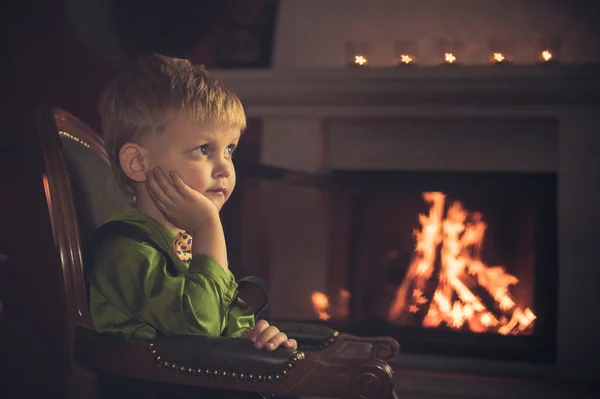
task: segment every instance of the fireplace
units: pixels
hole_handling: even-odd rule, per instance
[[[350,187],[343,191],[352,197],[343,201],[350,206],[339,208],[337,237],[347,244],[333,244],[341,251],[347,251],[347,270],[339,264],[332,286],[342,288],[336,292],[314,292],[313,299],[316,314],[342,330],[361,335],[390,335],[401,341],[404,353],[470,356],[486,359],[538,362],[555,362],[557,276],[556,175],[551,173],[473,173],[372,171],[335,173],[335,184]]]
[[[251,221],[243,224],[241,259],[245,273],[266,277],[271,288],[270,319],[320,321],[310,298],[325,302],[318,292],[329,295],[329,325],[346,329],[364,327],[383,333],[401,334],[402,355],[396,364],[399,395],[409,398],[438,397],[531,397],[542,394],[570,399],[572,391],[559,393],[555,380],[595,380],[599,346],[595,345],[600,328],[599,312],[589,311],[600,304],[597,261],[600,169],[598,124],[598,70],[588,66],[511,66],[507,68],[364,68],[320,70],[280,70],[219,72],[220,78],[243,98],[250,116],[262,118],[260,165],[299,174],[289,178],[255,182],[246,194],[249,211],[243,216]],[[429,213],[423,192],[445,192],[447,202],[460,201],[469,213],[479,212],[487,226],[481,258],[489,266],[503,266],[521,280],[509,287],[511,295],[532,295],[533,328],[515,336],[393,324],[393,332],[385,318],[374,316],[358,298],[369,292],[356,292],[356,279],[349,274],[360,267],[355,233],[361,233],[361,201],[376,201],[373,193],[393,191],[392,186],[416,209],[405,217],[411,220],[402,249],[414,252],[413,228],[419,228],[418,213]],[[548,235],[534,233],[533,267],[513,270],[510,261],[494,257],[497,241],[516,219],[514,212],[526,212],[528,206],[538,212],[529,228]],[[514,204],[510,219],[493,205],[497,194],[524,192]],[[403,186],[388,183],[389,178],[406,179]],[[364,192],[368,182],[386,182]],[[413,258],[404,254],[404,268]],[[399,263],[400,255],[393,255],[389,261]],[[527,269],[533,282],[525,282]],[[334,178],[346,184],[329,184]],[[522,217],[520,230],[527,231]],[[488,198],[479,201],[477,193]],[[475,351],[488,346],[480,355]]]

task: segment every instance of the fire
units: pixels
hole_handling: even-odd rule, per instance
[[[436,327],[443,325],[457,329],[467,329],[473,332],[496,332],[502,334],[519,334],[532,327],[536,316],[530,309],[517,305],[511,296],[509,287],[520,282],[514,275],[508,274],[503,266],[488,266],[481,259],[481,250],[487,226],[480,213],[469,213],[459,201],[451,203],[445,215],[446,195],[440,192],[428,192],[423,194],[423,198],[430,206],[428,215],[419,214],[420,228],[413,233],[416,239],[415,255],[403,281],[388,311],[389,321],[396,321],[406,316],[420,318],[423,327]]]
[[[312,294],[312,301],[313,307],[320,320],[329,320],[332,316],[337,317],[346,317],[348,314],[348,305],[351,295],[349,291],[343,288],[339,293],[338,299],[336,305],[331,306],[329,297],[322,292],[318,291],[314,291]]]
[[[312,301],[314,308],[318,315],[320,320],[327,320],[331,317],[326,311],[329,306],[329,298],[325,294],[321,292],[315,291],[312,295]]]

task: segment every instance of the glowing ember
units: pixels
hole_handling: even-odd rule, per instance
[[[364,56],[360,55],[355,55],[354,59],[354,63],[358,65],[363,66],[367,64],[367,60]]]
[[[444,216],[446,197],[442,192],[428,192],[423,195],[424,200],[430,205],[429,214],[418,216],[422,228],[414,232],[416,240],[415,255],[403,281],[398,289],[394,300],[388,310],[388,319],[393,322],[409,317],[421,319],[423,327],[436,327],[444,325],[456,329],[467,329],[473,332],[496,332],[502,334],[519,334],[531,328],[536,317],[531,310],[516,304],[509,291],[509,287],[520,282],[515,276],[508,274],[502,266],[488,266],[481,259],[481,250],[487,225],[483,222],[481,213],[468,213],[458,201],[451,203]]]
[[[456,57],[452,54],[454,53],[445,53],[444,56],[444,60],[446,63],[450,63],[450,64],[455,62],[456,61]]]
[[[544,50],[543,52],[542,50],[541,56],[542,60],[548,62],[546,61],[550,61],[552,58],[552,53],[548,50]]]

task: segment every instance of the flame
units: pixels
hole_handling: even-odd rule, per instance
[[[444,60],[446,63],[450,63],[450,64],[455,62],[456,60],[456,58],[453,53],[445,53],[444,56]]]
[[[325,294],[321,292],[316,291],[312,293],[312,301],[314,308],[318,315],[320,320],[327,320],[331,317],[326,311],[329,306],[329,298]]]
[[[457,329],[464,328],[474,332],[482,332],[489,331],[501,334],[519,334],[531,328],[536,317],[532,310],[516,304],[509,291],[510,286],[516,285],[519,281],[514,275],[508,274],[503,266],[488,266],[481,259],[481,250],[487,226],[480,213],[469,213],[458,200],[449,205],[444,219],[444,211],[446,196],[440,192],[426,192],[423,197],[430,207],[428,215],[420,214],[419,219],[422,228],[413,232],[416,240],[415,255],[388,311],[389,321],[395,321],[409,313],[414,317],[422,313],[422,326],[427,327],[436,327],[443,325]],[[481,299],[483,294],[488,300]]]
[[[354,63],[358,65],[362,66],[366,65],[368,61],[367,60],[364,56],[360,55],[355,55],[354,59]]]
[[[553,56],[550,50],[544,50],[541,52],[541,56],[542,60],[546,62],[551,60]]]
[[[339,293],[337,303],[335,306],[331,306],[329,297],[321,291],[314,291],[311,296],[313,307],[320,320],[329,320],[332,316],[337,317],[346,317],[348,314],[348,306],[351,295],[349,291],[345,289],[341,289]]]

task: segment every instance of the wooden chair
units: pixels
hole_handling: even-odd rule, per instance
[[[259,351],[247,340],[222,337],[171,336],[134,344],[116,344],[103,339],[93,329],[89,313],[82,264],[82,245],[96,227],[106,220],[110,212],[121,207],[129,199],[121,193],[112,174],[100,136],[78,119],[62,110],[45,109],[40,111],[38,123],[45,161],[44,182],[55,243],[61,258],[69,340],[75,372],[87,377],[81,379],[77,391],[79,397],[90,397],[95,388],[93,375],[114,375],[134,379],[180,385],[262,393],[339,398],[390,398],[393,393],[393,371],[387,363],[371,352],[361,358],[350,359],[331,356],[336,352],[320,350],[308,357],[302,352],[281,348],[272,352]],[[399,345],[392,339],[386,343],[396,356]],[[328,337],[326,341],[334,347],[335,337]]]

